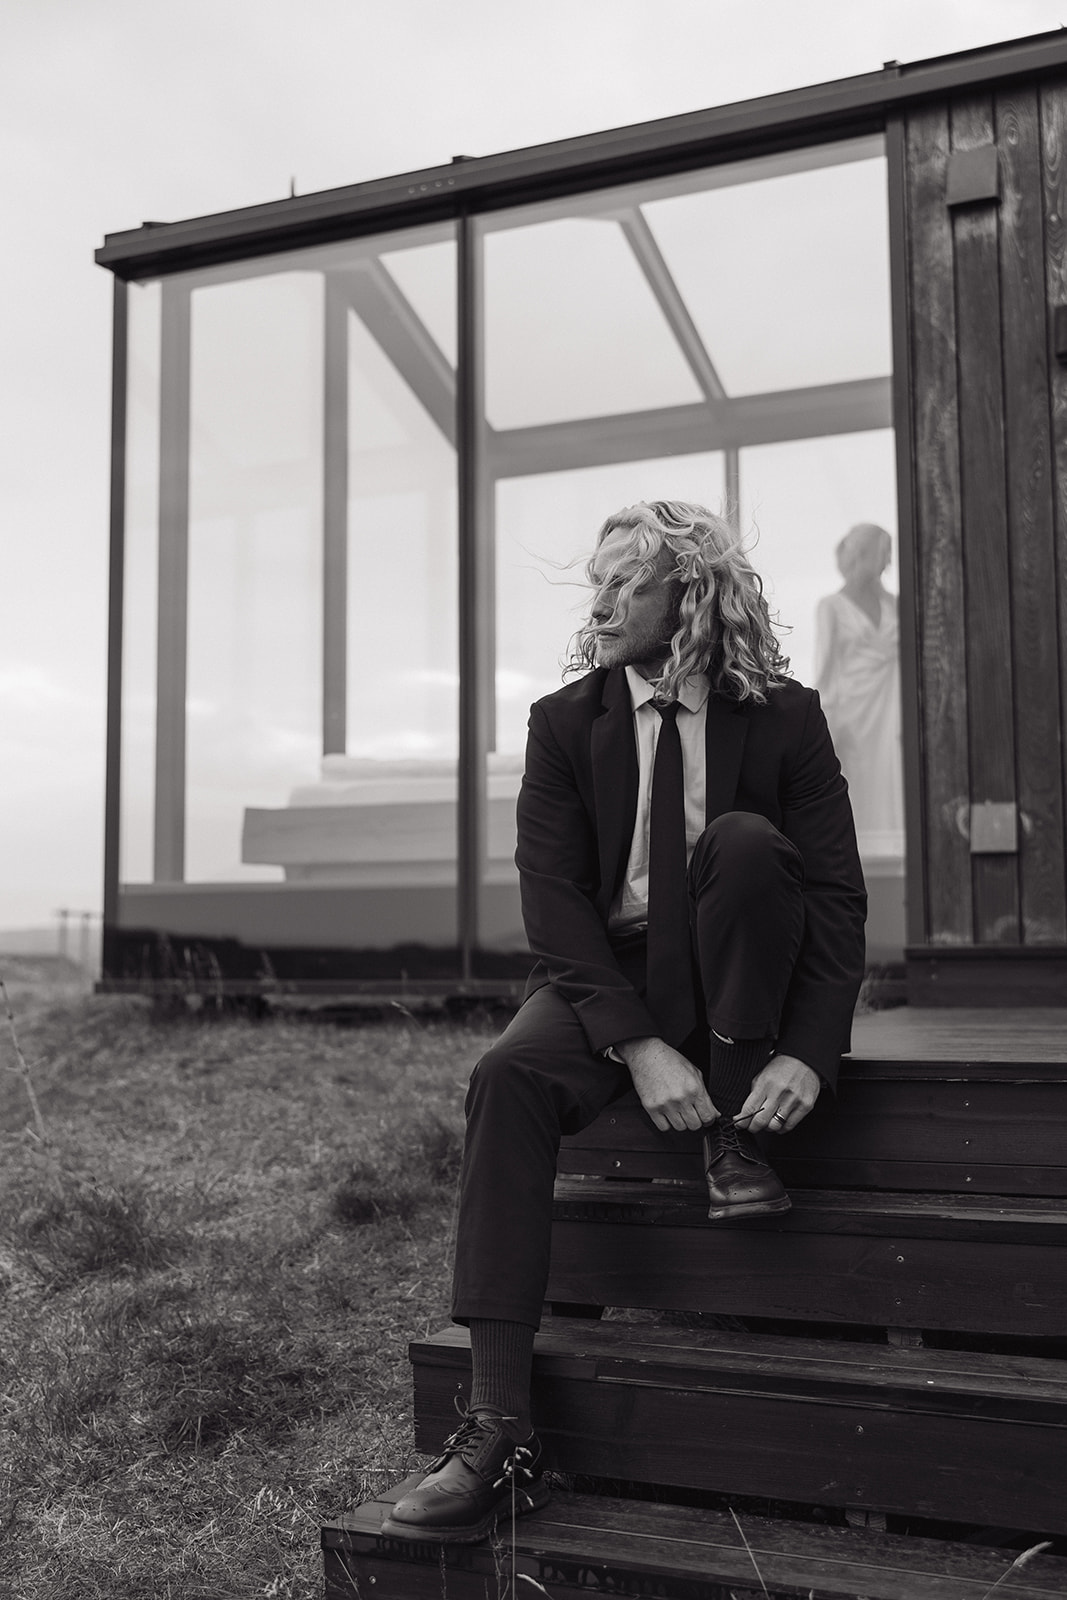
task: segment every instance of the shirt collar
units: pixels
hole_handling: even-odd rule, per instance
[[[706,673],[696,673],[685,679],[680,686],[678,700],[689,712],[698,712],[709,698],[710,686]],[[625,671],[634,712],[654,698],[654,688],[634,667],[627,665]]]

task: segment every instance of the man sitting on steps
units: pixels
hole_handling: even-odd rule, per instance
[[[863,972],[866,901],[848,795],[815,692],[789,680],[758,578],[729,524],[698,505],[661,501],[623,509],[602,526],[587,572],[595,592],[589,621],[577,636],[575,665],[592,671],[532,706],[525,774],[518,803],[518,863],[525,927],[537,962],[520,1012],[475,1069],[469,1088],[453,1289],[453,1319],[470,1328],[473,1372],[468,1412],[421,1484],[396,1504],[382,1531],[418,1541],[474,1542],[490,1534],[498,1514],[535,1509],[548,1499],[530,1416],[530,1365],[547,1284],[553,1189],[560,1136],[580,1131],[631,1086],[658,1130],[703,1130],[711,1221],[785,1211],[791,1201],[753,1135],[794,1129],[837,1074]]]

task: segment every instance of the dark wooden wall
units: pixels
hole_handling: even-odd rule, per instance
[[[1055,354],[1055,308],[1067,305],[1067,80],[1028,83],[925,107],[908,115],[903,134],[906,284],[911,438],[915,656],[918,682],[918,768],[911,848],[921,844],[921,870],[912,879],[909,938],[921,965],[923,953],[1044,954],[1051,969],[1063,955],[1063,993],[1067,1000],[1067,873],[1065,867],[1064,750],[1067,685],[1067,366]],[[1015,806],[1016,837],[983,842],[973,806]],[[996,818],[1011,829],[1010,812]]]

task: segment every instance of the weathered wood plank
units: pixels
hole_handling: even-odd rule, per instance
[[[1045,237],[1044,250],[1047,300],[1050,308],[1067,304],[1067,81],[1044,83],[1040,90],[1041,162]],[[1053,464],[1053,511],[1060,626],[1059,652],[1060,704],[1067,716],[1067,643],[1063,637],[1067,615],[1067,365],[1055,359],[1050,362],[1050,411]],[[1061,767],[1060,781],[1067,786],[1067,770]]]
[[[969,1194],[976,1190],[988,1196],[1020,1196],[1061,1200],[1067,1195],[1067,1166],[1011,1166],[982,1163],[921,1162],[855,1154],[838,1156],[812,1156],[772,1149],[770,1153],[777,1172],[790,1191],[805,1190],[883,1188],[919,1193],[935,1192]],[[594,1149],[562,1153],[559,1169],[562,1174],[611,1179],[681,1182],[695,1182],[701,1170],[700,1152],[694,1149],[673,1154],[636,1150],[618,1154]]]
[[[999,247],[1003,316],[1002,352],[1004,389],[1017,794],[1021,817],[1019,871],[1023,942],[1041,945],[1067,940],[1062,755],[1062,705],[1060,697],[1051,450],[1049,424],[1049,371],[1038,104],[1036,87],[1021,87],[996,97],[995,112],[1001,179]]]
[[[1067,1066],[927,1066],[924,1073],[886,1064],[849,1063],[836,1096],[824,1096],[801,1125],[789,1135],[762,1137],[769,1158],[788,1184],[814,1188],[914,1189],[962,1194],[1067,1196]],[[633,1094],[627,1094],[580,1133],[562,1140],[558,1165],[561,1174],[593,1174],[611,1178],[695,1180],[702,1170],[700,1133],[656,1131]]]
[[[831,1506],[851,1505],[942,1518],[1061,1530],[1067,1523],[1067,1374],[1061,1362],[1029,1363],[1046,1369],[1041,1397],[1031,1396],[1025,1374],[992,1370],[987,1384],[974,1362],[961,1374],[946,1360],[894,1361],[902,1353],[855,1346],[846,1365],[833,1347],[808,1341],[800,1359],[792,1357],[789,1339],[753,1340],[749,1348],[725,1335],[658,1341],[648,1335],[629,1351],[608,1325],[589,1324],[539,1338],[534,1367],[534,1411],[550,1464],[561,1470],[744,1495],[762,1495]],[[432,1449],[454,1416],[452,1397],[468,1380],[469,1352],[452,1343],[423,1362],[424,1345],[413,1347],[417,1443]]]
[[[906,1191],[925,1192],[936,1190],[966,1194],[976,1190],[990,1196],[1062,1199],[1067,1195],[1067,1166],[1011,1166],[989,1163],[951,1164],[945,1161],[916,1162],[875,1157],[811,1158],[790,1153],[779,1156],[773,1164],[790,1191],[831,1185],[842,1188],[889,1187]]]
[[[945,1350],[754,1332],[685,1328],[611,1320],[576,1327],[572,1321],[548,1317],[536,1337],[536,1370],[575,1377],[593,1360],[597,1376],[615,1377],[627,1363],[659,1374],[671,1383],[678,1377],[700,1386],[702,1373],[736,1387],[729,1374],[758,1383],[774,1382],[784,1393],[837,1392],[839,1387],[895,1396],[901,1404],[924,1410],[949,1408],[965,1414],[976,1396],[988,1398],[1008,1415],[1018,1406],[1031,1416],[1067,1426],[1067,1361],[1033,1356]],[[467,1373],[468,1330],[450,1324],[429,1337],[413,1341],[409,1349],[411,1361]]]
[[[643,1206],[633,1197],[610,1194],[597,1200],[557,1202],[547,1300],[815,1321],[992,1333],[1058,1336],[1067,1324],[1067,1264],[1058,1230],[1051,1230],[1046,1243],[994,1242],[984,1239],[927,1236],[901,1218],[896,1229],[869,1219],[862,1231],[845,1231],[857,1218],[829,1217],[808,1220],[798,1192],[791,1212],[779,1218],[712,1226],[703,1221],[698,1201],[670,1216],[664,1199],[656,1196],[656,1212],[642,1226]],[[603,1185],[604,1190],[627,1189],[625,1185]]]
[[[1067,1005],[1067,946],[975,945],[964,951],[958,947],[909,951],[907,989],[909,1003],[924,1008],[942,1006],[949,1010],[983,1007],[988,1009],[1062,1006]]]
[[[637,1226],[659,1226],[662,1222],[716,1234],[737,1228],[745,1238],[765,1232],[820,1233],[919,1238],[1067,1248],[1067,1210],[1058,1197],[1010,1197],[933,1193],[881,1193],[874,1191],[810,1190],[796,1196],[791,1212],[755,1220],[707,1224],[703,1182],[655,1185],[623,1181],[611,1183],[564,1178],[557,1181],[554,1210],[559,1217],[606,1222],[625,1221]]]
[[[545,1510],[518,1521],[514,1534],[518,1587],[535,1595],[535,1583],[553,1595],[642,1595],[697,1600],[764,1600],[764,1588],[756,1581],[752,1559],[763,1576],[769,1600],[795,1600],[815,1593],[822,1600],[851,1600],[860,1593],[874,1600],[979,1600],[1003,1575],[1014,1554],[977,1546],[763,1518],[743,1512],[741,1522],[751,1559],[732,1516],[725,1512],[557,1491]],[[492,1545],[419,1549],[379,1538],[379,1525],[408,1481],[322,1528],[328,1600],[349,1600],[367,1593],[389,1600],[480,1600],[499,1591],[501,1555]],[[1052,1600],[1067,1591],[1067,1563],[1042,1554],[1001,1588],[1013,1600]]]
[[[846,1080],[835,1098],[819,1102],[792,1134],[765,1136],[765,1147],[770,1154],[838,1155],[850,1152],[893,1159],[1067,1165],[1067,1080],[1052,1083],[1020,1078],[1015,1082],[924,1081],[919,1079]],[[694,1132],[658,1132],[637,1103],[627,1096],[581,1134],[565,1140],[565,1149],[637,1150],[662,1152],[669,1155],[700,1152],[701,1134]]]
[[[953,212],[960,445],[960,479],[971,801],[1015,802],[1013,690],[1012,686],[1006,484],[997,206],[986,203],[959,207]],[[1007,854],[973,857],[974,939],[979,944],[1018,944],[1020,935],[1016,858]],[[956,152],[994,143],[992,100],[984,96],[955,102],[951,117],[952,148]]]
[[[992,1013],[980,1008],[926,1008],[907,1006],[856,1017],[853,1026],[853,1056],[842,1065],[845,1074],[858,1069],[863,1062],[914,1063],[924,1071],[927,1064],[996,1062],[1008,1064],[1067,1063],[1067,1018],[1059,1007],[1004,1008]]]
[[[920,735],[925,783],[925,834],[928,923],[926,938],[933,944],[970,944],[972,937],[971,863],[967,839],[960,824],[969,800],[967,709],[959,468],[959,424],[956,385],[956,344],[952,230],[945,204],[945,177],[949,151],[948,113],[936,106],[909,116],[907,130],[907,167],[914,417],[915,503],[918,584],[917,607],[921,684]]]

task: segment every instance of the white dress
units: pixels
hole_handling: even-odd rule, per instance
[[[849,786],[861,850],[863,856],[901,856],[903,852],[903,803],[898,611],[895,596],[883,596],[878,624],[841,591],[819,600],[816,613],[817,635],[816,682],[835,747]]]

